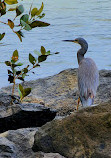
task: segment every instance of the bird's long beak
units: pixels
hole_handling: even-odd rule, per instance
[[[77,40],[62,40],[66,42],[70,42],[77,43],[78,44]]]
[[[76,42],[73,40],[64,40],[62,41],[69,42]]]

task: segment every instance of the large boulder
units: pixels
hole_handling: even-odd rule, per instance
[[[70,158],[111,158],[111,101],[109,101],[109,102],[101,104],[97,106],[85,108],[78,111],[62,119],[56,119],[47,124],[43,126],[37,131],[35,135],[35,139],[33,149],[35,151],[51,152],[55,152],[59,153],[64,156]]]
[[[70,114],[70,112],[74,111],[77,105],[77,101],[79,94],[78,95],[77,76],[77,69],[67,69],[53,76],[40,79],[34,81],[24,82],[23,85],[25,87],[31,87],[32,89],[32,91],[29,97],[26,97],[26,99],[24,99],[24,102],[38,103],[41,104],[41,103],[48,107],[51,107],[58,110],[58,115],[62,115],[61,116]],[[97,91],[97,95],[95,99],[95,104],[98,104],[102,102],[108,101],[111,97],[111,70],[101,70],[100,72],[99,70],[100,78],[100,83]],[[11,86],[1,89],[5,92],[11,93]],[[16,89],[16,95],[17,93],[17,87]]]

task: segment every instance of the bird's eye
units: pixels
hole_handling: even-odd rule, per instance
[[[77,42],[78,44],[78,40],[77,39],[74,40],[76,44]]]

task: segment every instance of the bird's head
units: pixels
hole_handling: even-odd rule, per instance
[[[83,47],[84,47],[84,46],[88,48],[88,44],[85,39],[81,38],[77,38],[73,40],[62,40],[68,42],[73,42],[79,44]]]

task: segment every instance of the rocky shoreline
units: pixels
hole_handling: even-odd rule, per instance
[[[77,83],[77,69],[68,69],[63,71],[56,75],[42,79],[35,80],[35,81],[24,82],[23,85],[25,87],[31,87],[32,91],[30,95],[24,99],[23,104],[21,104],[16,101],[12,107],[10,104],[10,100],[11,86],[6,87],[1,89],[0,94],[0,157],[3,158],[7,157],[10,158],[27,158],[65,158],[91,158],[110,158],[111,156],[111,133],[111,70],[102,70],[99,72],[100,76],[100,83],[97,91],[97,95],[95,99],[95,104],[98,104],[98,106],[90,107],[83,109],[81,106],[78,112],[75,110],[77,105],[78,92]],[[17,87],[15,93],[17,96]]]

